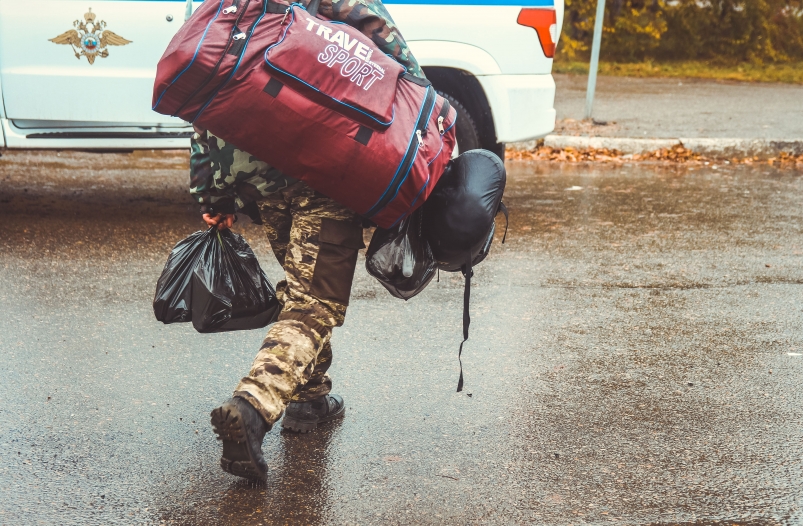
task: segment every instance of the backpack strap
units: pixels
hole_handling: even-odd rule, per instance
[[[272,14],[285,14],[291,6],[276,2],[272,0],[266,0],[265,7],[265,12]]]
[[[500,201],[499,208],[497,212],[497,214],[500,210],[504,215],[506,220],[506,224],[505,231],[503,236],[502,243],[503,244],[505,243],[509,222],[509,212],[507,208],[502,201]]]
[[[464,343],[468,340],[469,336],[470,316],[469,308],[470,300],[470,292],[471,278],[473,274],[472,267],[472,259],[470,251],[467,256],[466,266],[462,269],[465,277],[465,282],[463,308],[463,340],[460,345],[458,356],[460,367],[460,374],[457,387],[457,392],[461,392],[463,388],[464,382],[462,364],[462,352]]]
[[[311,0],[307,6],[307,11],[310,15],[315,16],[317,16],[318,12],[321,2],[321,0]]]

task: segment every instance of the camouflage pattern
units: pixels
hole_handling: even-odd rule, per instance
[[[227,213],[232,213],[245,207],[247,202],[255,202],[297,181],[276,169],[208,132],[196,132],[191,139],[191,154],[190,158],[191,182],[190,194],[207,210],[215,210]]]
[[[337,221],[345,227],[362,233],[361,219],[348,209],[314,191],[304,183],[298,182],[271,195],[260,203],[260,211],[273,252],[285,271],[285,279],[276,284],[277,296],[284,306],[278,320],[270,329],[254,361],[248,376],[242,379],[234,394],[248,400],[270,424],[279,419],[288,402],[313,400],[330,392],[332,383],[327,371],[332,361],[331,337],[332,329],[343,324],[347,307],[345,303],[320,298],[311,293],[315,272],[332,271],[322,267],[323,260],[318,258],[321,248],[319,237],[324,219]],[[350,283],[354,276],[355,265],[340,271],[343,275],[337,277]]]

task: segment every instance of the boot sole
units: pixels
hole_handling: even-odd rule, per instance
[[[267,481],[267,471],[260,468],[258,463],[247,444],[247,437],[242,418],[236,408],[226,409],[220,407],[213,410],[211,414],[211,422],[214,431],[223,445],[223,451],[220,461],[221,468],[226,472],[236,476],[252,480]]]
[[[281,424],[283,428],[293,432],[304,434],[308,433],[316,429],[318,425],[330,421],[341,418],[345,415],[345,403],[342,408],[337,412],[314,421],[297,419],[285,414]]]

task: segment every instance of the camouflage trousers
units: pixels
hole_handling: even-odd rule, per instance
[[[270,424],[277,422],[289,401],[309,401],[329,393],[333,384],[327,372],[332,360],[331,335],[333,328],[343,324],[349,299],[359,249],[364,247],[361,219],[350,210],[314,191],[303,182],[297,182],[268,196],[260,205],[260,211],[273,252],[285,271],[285,279],[277,283],[277,296],[283,307],[276,323],[270,328],[254,361],[248,376],[241,380],[234,394],[249,401]]]

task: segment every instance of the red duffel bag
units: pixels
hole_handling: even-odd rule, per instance
[[[424,202],[442,174],[454,148],[456,112],[428,81],[408,75],[401,65],[378,49],[370,39],[353,27],[312,15],[318,7],[287,6],[268,0],[206,0],[175,36],[158,65],[152,109],[160,113],[181,117],[266,162],[387,229],[396,224]]]

